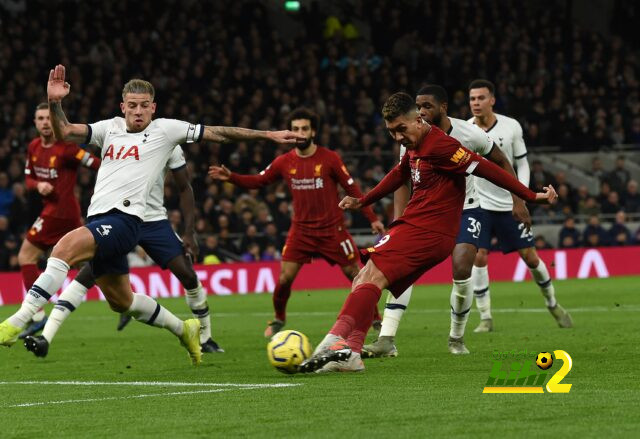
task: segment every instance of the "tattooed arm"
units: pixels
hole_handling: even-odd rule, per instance
[[[213,126],[204,126],[203,139],[215,142],[224,143],[252,140],[266,140],[278,143],[288,143],[305,142],[305,138],[292,132],[287,130],[279,131],[265,131],[255,130],[237,127]]]
[[[70,141],[70,142],[81,143],[86,140],[88,133],[88,126],[84,124],[71,124],[67,119],[62,108],[61,103],[62,99],[68,95],[70,91],[70,87],[69,83],[65,82],[65,66],[58,65],[50,71],[47,87],[50,115],[50,120],[54,134],[57,140]]]

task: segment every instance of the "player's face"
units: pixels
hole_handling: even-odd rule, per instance
[[[416,149],[422,139],[425,123],[420,114],[412,112],[406,114],[398,117],[391,121],[385,121],[386,126],[392,138],[397,142],[409,149]]]
[[[291,131],[297,134],[304,136],[306,139],[306,141],[302,143],[297,143],[296,146],[299,150],[305,150],[311,145],[312,141],[315,136],[315,132],[311,126],[311,121],[307,119],[296,119],[291,121]]]
[[[440,103],[431,95],[418,95],[416,98],[416,103],[421,117],[429,123],[439,126],[442,120],[443,114],[446,114],[446,104]]]
[[[156,108],[156,104],[150,94],[146,93],[127,93],[124,98],[124,102],[120,104],[122,112],[125,118],[127,129],[131,132],[139,132],[144,130],[150,123]]]
[[[50,122],[49,109],[41,109],[36,111],[34,121],[36,129],[41,136],[47,137],[52,135],[52,130]]]
[[[490,92],[488,88],[484,87],[482,88],[471,89],[469,92],[469,98],[470,108],[473,115],[482,117],[484,116],[488,116],[491,114],[493,105],[495,104],[495,98]]]

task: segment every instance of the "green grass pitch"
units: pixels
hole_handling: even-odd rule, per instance
[[[271,295],[210,297],[215,338],[228,352],[205,356],[202,367],[190,367],[186,353],[168,332],[133,322],[122,332],[116,332],[117,315],[111,313],[105,303],[85,303],[73,314],[56,338],[46,359],[36,358],[19,344],[0,350],[0,438],[69,437],[561,437],[633,437],[640,430],[639,338],[640,307],[639,278],[555,281],[557,298],[572,313],[575,329],[557,329],[534,283],[492,283],[495,333],[475,335],[472,331],[480,317],[472,311],[465,338],[472,355],[454,357],[447,352],[450,286],[442,285],[416,288],[397,337],[399,358],[367,360],[365,373],[303,376],[286,376],[269,367],[262,333],[271,313]],[[563,382],[574,384],[569,394],[481,394],[492,365],[492,351],[513,349],[533,351],[565,350],[573,358],[573,368]],[[315,345],[332,324],[347,292],[346,290],[295,292],[290,300],[288,328],[304,332]],[[183,298],[161,302],[184,318],[188,314]],[[17,307],[2,307],[0,319],[7,317]],[[555,362],[550,371],[557,371],[560,362]]]

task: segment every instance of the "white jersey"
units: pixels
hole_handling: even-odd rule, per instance
[[[144,215],[143,221],[146,222],[163,220],[167,219],[167,212],[164,206],[164,185],[166,173],[170,170],[174,171],[186,166],[186,162],[182,148],[178,144],[174,149],[165,167],[158,177],[155,183],[151,189],[147,201],[147,206]]]
[[[521,125],[517,120],[500,114],[495,114],[497,120],[492,127],[486,131],[502,151],[512,165],[519,159],[526,157],[527,151],[523,138],[523,133]],[[512,196],[510,192],[497,186],[485,179],[479,178],[476,181],[476,187],[480,202],[480,207],[487,210],[496,211],[511,211],[513,206]],[[473,124],[473,118],[467,122]]]
[[[88,125],[89,129],[89,143],[99,146],[102,150],[101,154],[102,162],[97,175],[94,191],[88,211],[88,216],[106,213],[114,208],[144,220],[149,193],[163,171],[172,152],[177,144],[199,141],[203,133],[203,126],[172,119],[155,119],[143,131],[136,133],[127,133],[125,121],[121,116]]]
[[[494,143],[491,137],[480,128],[461,119],[449,117],[451,124],[451,128],[447,134],[455,139],[468,149],[482,156],[486,156],[490,153]],[[469,174],[466,178],[466,189],[465,200],[463,210],[478,207],[479,203],[475,188],[474,176]],[[400,159],[405,154],[406,148],[401,145],[400,152]]]

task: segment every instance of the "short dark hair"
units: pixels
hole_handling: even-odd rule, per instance
[[[383,118],[388,121],[391,121],[400,116],[408,113],[412,110],[417,112],[417,108],[415,103],[415,99],[406,93],[402,92],[398,92],[390,96],[385,103],[382,109]]]
[[[305,119],[310,121],[311,129],[317,131],[318,129],[319,119],[317,114],[311,110],[303,107],[300,107],[295,109],[288,115],[287,120],[287,128],[290,130],[292,127],[292,121],[295,120]]]
[[[430,95],[434,97],[438,103],[448,103],[448,95],[445,89],[438,85],[433,84],[429,84],[422,87],[417,93],[417,95]]]
[[[34,113],[38,111],[39,110],[45,109],[49,109],[49,104],[46,102],[42,102],[37,105]]]
[[[491,81],[483,79],[475,79],[470,83],[469,87],[469,91],[473,89],[483,88],[487,88],[492,95],[495,94],[495,87],[493,83]]]

